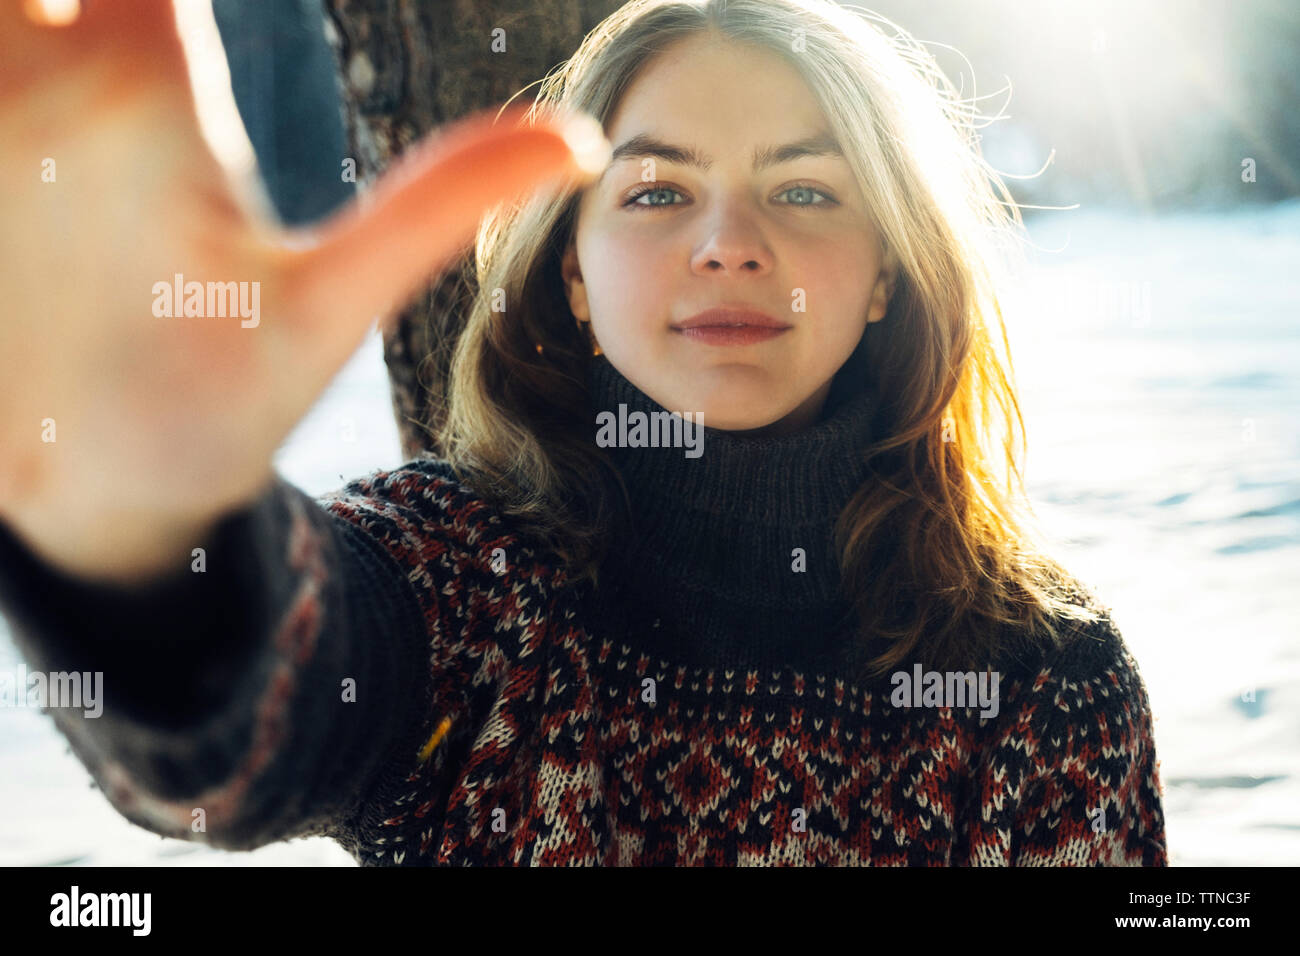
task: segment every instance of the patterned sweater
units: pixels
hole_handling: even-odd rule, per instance
[[[259,500],[225,520],[205,545],[206,571],[185,570],[144,590],[108,589],[67,578],[42,563],[0,524],[0,602],[31,671],[103,672],[102,716],[56,705],[48,711],[111,804],[131,822],[159,834],[238,851],[310,834],[332,837],[362,865],[1168,865],[1158,768],[1146,687],[1112,620],[1086,628],[1064,651],[1028,650],[998,662],[997,707],[897,696],[893,676],[860,681],[853,667],[876,648],[858,646],[837,598],[830,523],[863,474],[850,449],[871,433],[871,406],[865,393],[843,396],[838,386],[824,419],[800,435],[753,441],[705,428],[704,455],[688,459],[679,448],[611,448],[638,510],[638,531],[617,545],[600,589],[577,584],[439,460],[425,458],[357,480],[317,500],[278,477]],[[660,408],[599,356],[590,382],[594,408]]]

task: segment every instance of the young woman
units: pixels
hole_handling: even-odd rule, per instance
[[[192,319],[129,328],[148,353],[126,354],[101,330],[93,368],[109,410],[92,415],[72,357],[40,352],[36,319],[0,335],[60,385],[14,399],[21,426],[6,439],[35,478],[10,464],[0,595],[32,670],[104,672],[103,718],[52,708],[57,723],[120,813],[156,833],[238,850],[305,835],[331,835],[364,865],[563,864],[1164,865],[1168,860],[1150,709],[1140,672],[1104,607],[1045,552],[1020,483],[1018,413],[997,303],[997,248],[1019,219],[998,199],[959,100],[918,46],[835,4],[804,0],[637,0],[604,22],[543,86],[518,140],[536,177],[561,114],[595,116],[614,151],[599,174],[495,206],[477,234],[477,295],[455,352],[442,458],[420,458],[315,500],[268,470],[272,450],[355,345],[366,316],[395,304],[449,251],[447,202],[483,208],[494,150],[417,157],[318,237],[264,254],[234,207],[213,227],[208,196],[170,156],[155,162],[177,182],[165,238],[216,252],[232,277],[270,277],[261,332]],[[28,308],[91,324],[89,295],[62,300],[28,274],[5,283]],[[46,240],[45,255],[96,268],[106,240],[66,253],[34,187],[23,208]],[[60,406],[84,426],[51,449],[32,447],[31,424]],[[161,252],[137,278],[172,276]],[[176,104],[154,121],[185,130]],[[160,209],[154,192],[120,202]],[[104,302],[125,286],[105,275]],[[146,408],[173,394],[159,421]]]

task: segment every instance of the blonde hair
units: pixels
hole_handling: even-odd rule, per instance
[[[1048,554],[1023,487],[1024,429],[997,290],[1003,276],[998,251],[1014,247],[1021,216],[1002,181],[979,153],[975,107],[960,98],[923,46],[873,13],[817,0],[633,0],[586,36],[576,54],[542,81],[529,117],[557,109],[582,110],[606,124],[640,67],[671,43],[703,31],[774,51],[798,69],[819,103],[858,180],[896,278],[888,313],[864,333],[880,439],[866,450],[873,473],[840,515],[835,529],[843,594],[857,611],[863,638],[885,639],[888,647],[868,668],[880,674],[908,659],[964,669],[991,660],[1007,639],[1040,634],[1059,645],[1058,622],[1098,617],[1066,570]],[[619,528],[618,474],[593,441],[586,380],[593,347],[568,308],[559,261],[573,234],[579,191],[533,194],[486,217],[476,240],[474,297],[451,363],[448,410],[437,444],[458,475],[564,560],[569,580],[598,584],[600,560]]]

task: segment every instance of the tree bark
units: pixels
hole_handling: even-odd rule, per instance
[[[356,161],[359,186],[373,179],[410,145],[435,128],[480,109],[502,104],[573,54],[584,35],[618,7],[624,0],[501,0],[486,4],[472,0],[324,0],[327,36],[335,53],[350,154]],[[445,415],[445,392],[452,348],[464,325],[465,309],[473,293],[472,250],[465,261],[447,270],[397,317],[384,335],[384,351],[403,456],[408,459],[423,453],[442,455],[435,438]],[[522,93],[516,102],[532,102],[533,92]],[[505,52],[493,52],[494,39],[505,44]]]

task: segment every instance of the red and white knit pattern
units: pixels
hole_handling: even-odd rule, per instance
[[[342,841],[362,865],[583,864],[632,865],[1168,865],[1150,706],[1139,672],[1114,625],[1106,621],[1060,653],[1021,673],[1003,672],[998,716],[982,720],[976,708],[891,708],[888,694],[792,667],[760,673],[685,667],[624,643],[626,636],[589,633],[566,577],[518,541],[483,502],[446,472],[426,463],[356,481],[321,503],[379,543],[409,576],[427,624],[432,707],[421,715],[420,745],[394,754]],[[508,555],[503,574],[491,567],[496,547]],[[646,678],[654,681],[654,701],[646,700]]]

